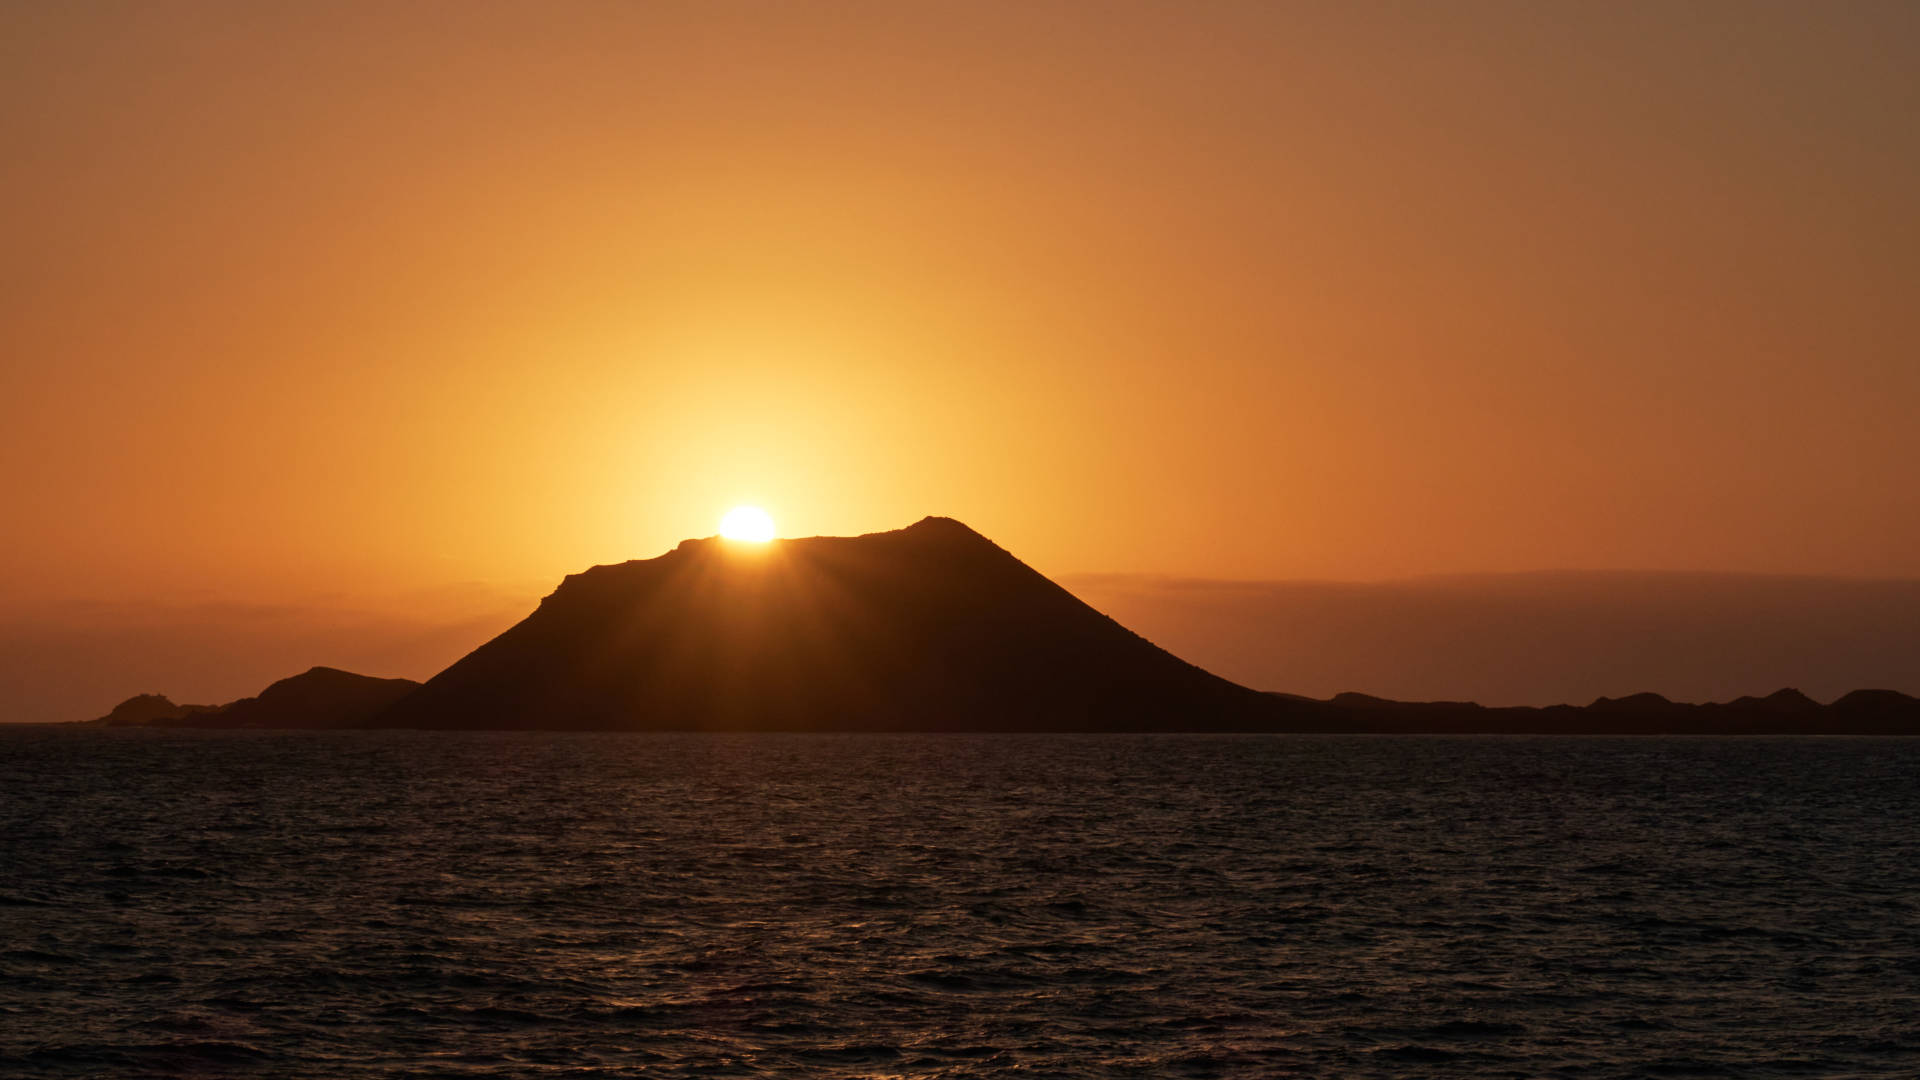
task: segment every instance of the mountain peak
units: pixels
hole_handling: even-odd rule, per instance
[[[1731,707],[1758,710],[1775,713],[1802,713],[1818,711],[1823,707],[1796,688],[1784,688],[1764,697],[1744,696],[1730,703]]]
[[[984,539],[978,532],[956,519],[949,517],[928,515],[900,532],[959,535]]]
[[[1670,709],[1674,707],[1674,703],[1660,694],[1651,692],[1640,692],[1618,698],[1600,697],[1589,705],[1589,709],[1598,712],[1621,712]]]

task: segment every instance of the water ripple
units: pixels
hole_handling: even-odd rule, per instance
[[[0,731],[0,1075],[491,1077],[637,1073],[665,1077],[1270,1076],[1907,1077],[1920,1070],[1920,744],[1888,739],[1629,740],[1195,737],[758,736]]]

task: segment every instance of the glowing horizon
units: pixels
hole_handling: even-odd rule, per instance
[[[718,498],[778,497],[782,536],[860,535],[943,514],[962,520],[1046,574],[1125,573],[1225,580],[1379,581],[1442,574],[1617,568],[1920,579],[1920,322],[1911,191],[1920,190],[1920,126],[1910,121],[1920,22],[1915,5],[1206,3],[901,5],[253,5],[169,4],[0,7],[0,121],[13,167],[0,171],[5,359],[0,361],[0,613],[30,645],[51,622],[171,606],[211,624],[235,611],[353,607],[376,621],[431,610],[474,619],[502,592],[528,597],[582,567],[655,555],[712,530]]]

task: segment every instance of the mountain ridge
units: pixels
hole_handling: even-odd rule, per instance
[[[180,706],[159,695],[138,695],[95,722],[111,726],[617,730],[954,731],[1142,731],[1583,734],[1920,734],[1920,700],[1891,690],[1856,690],[1825,706],[1790,688],[1720,704],[1688,704],[1650,693],[1598,698],[1587,706],[1487,707],[1468,701],[1408,702],[1349,691],[1324,700],[1247,688],[1188,663],[1098,611],[956,519],[930,516],[902,529],[845,537],[807,537],[750,545],[715,537],[690,539],[655,557],[594,566],[564,577],[528,616],[420,684],[317,667],[225,706]]]

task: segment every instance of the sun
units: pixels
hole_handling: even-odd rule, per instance
[[[771,541],[775,535],[775,527],[771,516],[762,508],[751,506],[738,506],[727,512],[720,522],[720,535],[729,540],[759,543]]]

